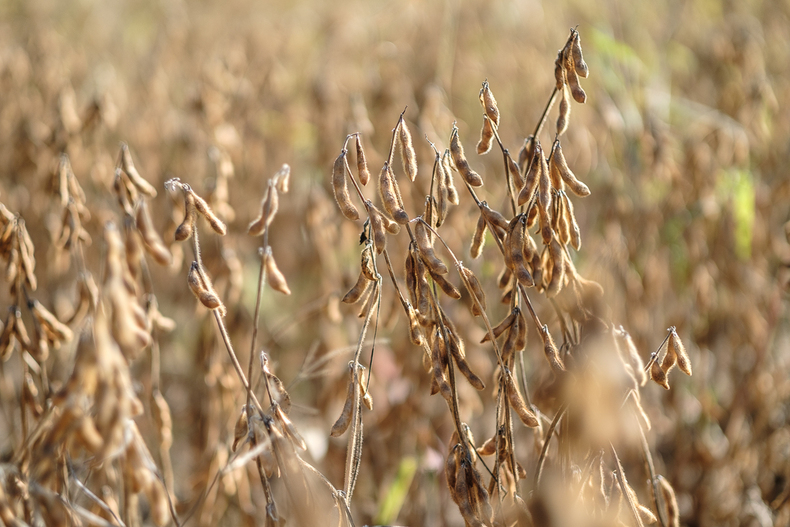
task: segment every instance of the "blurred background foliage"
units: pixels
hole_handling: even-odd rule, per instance
[[[4,0],[0,10],[0,201],[25,219],[36,244],[43,287],[38,298],[65,316],[74,298],[74,273],[53,246],[61,215],[50,183],[61,152],[66,151],[91,205],[89,268],[99,272],[101,225],[118,214],[110,189],[119,140],[129,144],[141,173],[160,190],[165,179],[177,176],[207,195],[216,191],[216,169],[208,153],[213,147],[228,153],[236,172],[229,185],[228,239],[204,238],[206,261],[229,296],[229,328],[246,363],[257,272],[256,242],[243,232],[257,214],[268,178],[284,163],[292,165],[292,192],[283,198],[270,242],[294,293],[288,298],[264,294],[264,344],[297,405],[293,412],[318,466],[339,486],[346,442],[326,439],[342,403],[345,365],[360,328],[355,309],[337,304],[357,274],[359,226],[342,219],[330,197],[329,170],[348,132],[363,132],[372,169],[382,164],[397,117],[406,106],[424,174],[434,159],[424,136],[444,148],[454,119],[469,152],[477,138],[481,111],[475,96],[486,78],[499,102],[502,141],[515,153],[536,125],[553,85],[553,60],[572,26],[578,26],[591,74],[585,83],[588,104],[574,106],[564,148],[574,172],[590,186],[593,195],[576,205],[584,242],[576,263],[581,273],[604,284],[612,316],[631,332],[645,358],[674,324],[694,362],[694,378],[676,379],[671,392],[650,384],[643,396],[654,426],[650,436],[660,471],[675,484],[684,525],[786,525],[790,518],[790,354],[786,289],[790,253],[783,226],[790,218],[790,44],[790,3],[785,0],[666,0],[651,2],[423,1],[100,1]],[[376,520],[415,525],[463,524],[447,495],[441,465],[451,427],[442,399],[427,399],[429,380],[420,374],[419,356],[386,298],[371,386],[378,406],[366,419],[366,443],[355,511],[359,524]],[[228,445],[241,400],[212,328],[186,288],[186,262],[177,268],[153,271],[162,311],[180,324],[163,342],[163,391],[174,412],[175,445],[176,495],[189,506],[206,483],[218,444]],[[443,235],[466,259],[476,216],[468,198],[450,216]],[[200,523],[255,521],[227,488]],[[505,191],[496,187],[502,161],[493,155],[469,158],[486,179],[486,200],[504,209]],[[163,191],[153,204],[157,228],[164,228],[172,206]],[[467,397],[468,421],[484,415],[493,402]],[[423,178],[406,198],[417,211],[428,180]],[[475,268],[492,283],[499,268],[484,265],[491,243]],[[15,415],[7,408],[0,429],[13,430]],[[0,449],[8,450],[16,439],[0,432]],[[14,384],[12,362],[3,366],[6,383]],[[211,394],[219,394],[218,403],[200,404]],[[60,359],[68,376],[68,349]]]

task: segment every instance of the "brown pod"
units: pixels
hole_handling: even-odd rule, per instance
[[[336,159],[333,165],[332,182],[335,198],[342,214],[348,219],[354,221],[359,219],[359,213],[357,209],[351,201],[350,195],[348,189],[346,177],[346,161],[347,149],[342,149],[340,154]]]
[[[224,307],[221,301],[211,285],[204,276],[197,262],[193,262],[188,273],[188,283],[193,293],[201,302],[204,306],[210,309],[223,309]]]
[[[444,222],[446,218],[448,210],[449,194],[446,183],[446,178],[440,156],[437,151],[435,159],[436,181],[437,186],[436,197],[437,218],[435,224],[436,227],[440,227]]]
[[[525,220],[523,215],[519,215],[513,225],[508,238],[508,245],[506,249],[510,262],[512,262],[512,268],[520,284],[525,287],[530,287],[535,284],[532,277],[526,268],[526,263],[523,256],[523,248],[525,241]]]
[[[376,207],[372,205],[368,207],[368,213],[370,221],[370,225],[377,253],[380,254],[386,249],[386,231],[384,222],[388,221]]]
[[[546,219],[550,219],[550,214],[552,202],[551,183],[549,170],[547,161],[541,148],[540,153],[540,170],[538,184],[538,198],[539,212],[544,211],[546,212]]]
[[[518,415],[522,422],[529,427],[537,427],[539,423],[538,419],[533,412],[529,409],[517,388],[511,372],[509,370],[505,370],[505,378],[506,390],[509,402]]]
[[[546,289],[547,298],[551,298],[557,295],[563,287],[565,279],[565,261],[564,263],[565,253],[556,237],[552,237],[549,247],[549,254],[552,265],[551,272],[551,277]]]
[[[518,321],[515,319],[509,329],[501,350],[502,362],[506,365],[512,364],[511,363],[516,350],[516,345],[519,327],[517,327]]]
[[[480,203],[480,210],[487,223],[504,231],[507,231],[510,227],[509,223],[501,213],[490,208],[485,201]]]
[[[483,155],[490,152],[492,146],[494,134],[494,130],[490,120],[487,116],[483,115],[483,124],[481,131],[480,139],[476,147],[478,155]]]
[[[679,527],[680,523],[679,521],[680,517],[679,509],[674,489],[673,488],[667,479],[660,475],[658,475],[659,487],[661,495],[662,495],[669,527]]]
[[[565,192],[562,192],[559,200],[556,201],[557,210],[555,214],[557,229],[561,243],[565,246],[571,243],[572,236],[571,235],[571,227],[566,208]]]
[[[486,222],[482,212],[479,217],[473,237],[470,249],[470,254],[473,259],[475,259],[479,257],[482,251],[484,245],[485,239]]]
[[[209,223],[212,229],[218,234],[223,236],[227,234],[227,228],[224,222],[217,217],[211,209],[206,201],[196,194],[194,194],[195,206],[197,210]]]
[[[511,283],[512,271],[509,267],[505,266],[500,273],[498,280],[498,288],[503,289],[507,288]]]
[[[459,264],[459,271],[463,279],[464,284],[471,295],[479,301],[482,311],[487,309],[485,294],[478,279],[472,271],[461,264]],[[478,303],[474,303],[475,307]]]
[[[383,205],[387,213],[399,224],[405,225],[409,222],[409,218],[407,214],[400,204],[400,194],[394,174],[388,164],[385,163],[380,173],[379,180],[379,190]]]
[[[411,134],[405,121],[401,118],[399,125],[398,140],[400,147],[401,157],[404,170],[412,182],[416,179],[418,167],[417,166],[416,155],[413,144]]]
[[[494,338],[498,338],[507,330],[513,325],[516,319],[516,311],[511,311],[501,322],[492,328]],[[480,342],[482,344],[486,342],[491,340],[491,334],[487,332]]]
[[[451,445],[445,465],[445,475],[449,490],[453,500],[457,502],[455,495],[455,489],[457,473],[457,466],[455,449],[456,445]]]
[[[369,287],[372,282],[368,280],[362,272],[360,272],[358,279],[354,286],[345,294],[341,301],[344,303],[351,304],[358,302],[369,288]]]
[[[519,151],[518,156],[518,165],[520,173],[523,174],[526,172],[529,163],[533,156],[533,152],[535,143],[533,134],[524,139],[524,143]]]
[[[122,153],[122,166],[123,170],[127,175],[134,186],[142,193],[151,198],[156,197],[157,193],[155,188],[141,176],[134,165],[127,143],[122,143],[121,147]]]
[[[358,176],[362,185],[367,185],[371,177],[370,171],[369,171],[365,154],[362,146],[360,133],[355,133],[356,157]]]
[[[258,217],[248,226],[248,234],[252,236],[258,236],[264,233],[265,229],[272,221],[277,212],[279,203],[279,199],[277,187],[270,180],[266,194],[261,204],[261,211]]]
[[[484,81],[481,89],[479,93],[479,100],[484,110],[486,115],[497,128],[500,123],[500,113],[498,109],[497,103],[491,90],[488,82]]]
[[[418,297],[418,280],[417,269],[410,246],[406,258],[404,266],[404,273],[407,291],[412,305],[416,305]]]
[[[434,335],[433,343],[431,349],[432,376],[443,397],[448,401],[452,400],[452,394],[451,389],[445,378],[444,372],[447,365],[448,358],[443,337],[436,331]]]
[[[670,346],[669,339],[666,339],[662,347],[662,350],[665,350],[663,361],[661,363],[661,368],[665,374],[669,374],[669,373],[674,367],[677,363],[677,354],[674,347]],[[671,329],[670,327],[669,337],[671,338]],[[659,354],[661,351],[659,349]]]
[[[421,316],[421,323],[424,323],[425,318],[431,311],[431,290],[426,277],[427,271],[423,260],[415,243],[411,243],[409,248],[414,264],[417,290],[416,291],[417,297],[416,308]]]
[[[330,433],[331,437],[339,437],[347,430],[351,422],[354,400],[354,392],[357,387],[356,386],[355,376],[352,370],[352,377],[349,381],[347,388],[347,395],[341,414],[332,427]]]
[[[415,240],[421,257],[426,266],[430,268],[432,273],[443,275],[449,273],[446,265],[436,256],[433,248],[431,242],[428,229],[423,221],[417,221],[414,228]]]
[[[29,305],[33,314],[41,325],[53,333],[57,340],[64,341],[70,341],[73,337],[73,333],[69,327],[61,322],[37,300],[34,299]]]
[[[451,354],[461,372],[475,389],[479,390],[483,390],[485,386],[482,380],[474,373],[466,360],[462,342],[459,337],[458,337],[451,333],[449,341],[449,346]]]
[[[558,374],[565,371],[565,366],[560,356],[556,346],[550,333],[547,325],[544,324],[541,329],[541,335],[544,345],[544,353],[551,367],[555,374]]]
[[[161,265],[170,265],[172,258],[171,254],[154,228],[145,200],[141,200],[137,209],[136,222],[137,228],[141,234],[143,239],[146,251]]]
[[[457,127],[454,126],[451,137],[450,149],[453,162],[458,171],[464,179],[466,183],[472,187],[479,187],[483,185],[482,177],[470,167],[464,153],[463,147],[460,141]]]
[[[574,66],[570,51],[566,49],[564,55],[565,74],[567,82],[573,97],[578,103],[582,104],[586,102],[586,94],[580,85],[577,73]]]
[[[559,91],[560,89],[561,91],[566,81],[565,73],[564,56],[564,48],[558,51],[555,61],[554,78],[555,76],[555,89]]]
[[[577,251],[580,250],[581,244],[581,239],[579,226],[576,219],[572,203],[566,193],[563,193],[562,198],[565,203],[564,211],[569,224],[570,234],[570,243]]]
[[[177,228],[175,232],[175,241],[184,241],[191,237],[193,232],[197,212],[195,204],[195,197],[192,192],[185,190],[184,192],[185,208],[185,217],[182,223]]]
[[[650,371],[650,378],[655,382],[664,388],[668,390],[670,389],[668,382],[666,373],[662,369],[658,362],[654,361],[651,366]]]
[[[575,31],[571,46],[571,54],[573,61],[575,71],[580,77],[587,78],[589,74],[588,66],[584,60],[580,40],[580,35],[578,31]]]
[[[670,336],[668,346],[675,351],[677,358],[677,364],[680,370],[684,372],[687,376],[692,376],[692,369],[689,357],[685,348],[677,333],[675,328],[673,326]]]
[[[409,321],[409,335],[412,343],[417,346],[422,346],[424,342],[424,337],[421,330],[417,313],[411,304],[407,304],[407,314]]]
[[[568,128],[571,110],[570,100],[570,96],[567,88],[563,87],[561,90],[561,96],[558,116],[556,124],[558,137],[564,134]]]
[[[287,164],[283,164],[282,168],[273,176],[274,183],[278,191],[284,193],[288,193],[289,189],[289,184],[291,172],[291,167]]]
[[[553,146],[548,166],[549,166],[549,173],[551,185],[555,190],[562,191],[564,188],[564,184],[560,169],[557,163],[557,157],[556,152],[559,145],[559,141],[556,141]]]
[[[561,177],[573,193],[580,197],[585,197],[589,195],[590,191],[587,185],[578,180],[568,166],[560,145],[558,141],[554,154]]]
[[[448,199],[452,204],[457,205],[459,204],[459,196],[453,180],[451,162],[451,154],[448,148],[446,149],[442,156],[441,163],[445,178],[445,183],[448,193]]]
[[[518,165],[506,149],[505,151],[506,158],[507,160],[508,172],[512,182],[515,190],[518,191],[524,186],[525,182]]]
[[[479,456],[488,456],[493,455],[496,451],[496,435],[495,435],[485,441],[481,446],[476,449]]]
[[[439,274],[435,273],[429,268],[428,269],[429,273],[434,282],[442,289],[442,291],[450,297],[457,300],[461,298],[461,294],[459,290],[443,276]]]
[[[370,282],[372,285],[372,287],[368,288],[363,296],[364,300],[357,315],[359,319],[360,318],[365,318],[370,312],[373,307],[377,301],[378,297],[378,282]]]
[[[517,327],[516,348],[517,351],[525,349],[527,342],[528,326],[525,317],[523,313],[520,309],[516,308],[518,310],[518,314],[516,320]]]
[[[291,293],[284,276],[278,267],[272,253],[271,247],[266,247],[265,257],[265,267],[269,280],[270,285],[274,290],[286,295],[290,295]]]
[[[521,206],[529,202],[538,187],[541,175],[541,162],[540,160],[543,155],[539,140],[535,142],[533,149],[534,151],[529,167],[529,169],[525,177],[525,183],[518,197],[518,205]]]
[[[366,245],[361,254],[361,269],[362,273],[368,280],[373,281],[377,280],[377,273],[374,265],[372,248],[370,244]]]

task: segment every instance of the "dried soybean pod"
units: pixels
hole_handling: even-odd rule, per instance
[[[586,94],[580,85],[577,73],[574,66],[570,51],[566,48],[564,54],[565,76],[572,95],[576,102],[582,104],[586,102]]]
[[[358,278],[358,279],[354,286],[346,293],[341,301],[344,303],[351,304],[358,302],[369,287],[372,282],[367,279],[361,271]]]
[[[677,364],[680,370],[684,372],[687,376],[692,376],[692,370],[691,363],[685,348],[676,331],[676,329],[673,325],[670,336],[668,346],[674,350],[677,357]]]
[[[577,251],[580,250],[581,244],[581,239],[579,226],[575,217],[573,206],[567,194],[563,192],[562,198],[565,203],[564,211],[570,228],[570,243]]]
[[[667,479],[660,475],[658,475],[659,489],[665,505],[666,516],[670,527],[679,527],[679,510],[674,489],[673,488]]]
[[[374,244],[378,254],[381,254],[386,247],[386,235],[384,223],[386,219],[378,209],[374,206],[370,205],[368,208],[368,212],[371,230],[373,234]]]
[[[494,134],[494,130],[490,119],[484,115],[483,118],[483,125],[481,129],[481,136],[476,148],[478,155],[483,155],[491,151]]]
[[[544,345],[544,353],[551,367],[555,374],[559,374],[565,371],[565,366],[560,356],[552,337],[546,324],[544,324],[541,329],[541,335]]]
[[[560,136],[566,132],[569,124],[570,114],[571,113],[570,96],[566,87],[561,88],[561,97],[559,107],[559,111],[556,125],[557,129],[557,136]]]
[[[664,341],[661,350],[659,350],[659,355],[662,351],[666,351],[662,362],[661,363],[661,369],[667,375],[674,367],[677,363],[677,354],[674,348],[668,344],[671,337],[671,327],[669,330],[669,338]]]
[[[351,422],[354,399],[354,392],[357,387],[357,383],[355,379],[356,375],[352,368],[351,377],[349,381],[347,389],[347,395],[341,414],[332,427],[330,433],[331,437],[339,437],[347,430]]]
[[[550,213],[552,201],[551,184],[549,170],[547,161],[541,148],[539,160],[540,162],[540,169],[538,185],[538,198],[539,212],[544,211],[546,212],[546,219],[550,218]]]
[[[344,148],[336,159],[333,165],[332,182],[335,198],[342,214],[348,219],[354,221],[359,219],[359,213],[357,209],[353,204],[350,197],[347,184],[345,171],[347,150]]]
[[[362,185],[367,185],[371,177],[370,171],[369,171],[365,154],[362,146],[360,133],[355,133],[356,157],[358,176]]]
[[[476,449],[479,456],[486,456],[493,455],[496,451],[496,435],[495,435],[485,441],[481,446]]]
[[[511,363],[512,359],[516,350],[516,344],[518,333],[518,320],[515,319],[509,329],[501,350],[502,362],[507,365]]]
[[[430,268],[428,268],[429,273],[434,282],[442,289],[442,291],[450,297],[457,300],[461,298],[461,294],[459,290],[443,276],[439,274],[432,272]]]
[[[510,228],[509,222],[505,218],[501,213],[490,208],[485,201],[480,203],[480,210],[486,221],[494,226],[506,231]]]
[[[193,262],[188,275],[188,283],[193,293],[200,301],[204,306],[211,310],[218,309],[223,313],[225,308],[212,286],[204,276],[197,262]]]
[[[518,314],[516,318],[516,324],[518,324],[517,330],[516,343],[516,350],[522,350],[525,348],[527,341],[528,326],[525,317],[523,313],[520,309],[516,308],[518,310]]]
[[[472,296],[477,299],[483,311],[487,309],[485,293],[484,292],[479,281],[473,272],[459,263],[458,268],[463,280],[465,286]],[[475,307],[478,303],[474,303]]]
[[[69,327],[61,322],[37,300],[34,300],[28,304],[33,314],[42,326],[49,330],[59,341],[70,341],[73,337],[73,333]]]
[[[509,314],[498,324],[494,327],[492,329],[495,338],[498,338],[503,333],[511,327],[516,319],[516,315],[515,310]],[[487,332],[480,342],[481,344],[491,340],[491,335]]]
[[[479,99],[487,117],[491,120],[494,125],[498,127],[500,122],[500,113],[498,109],[497,103],[491,90],[488,81],[484,81],[481,89],[479,93]]]
[[[533,154],[529,169],[525,177],[525,183],[518,197],[518,205],[521,206],[529,202],[538,186],[541,174],[541,163],[540,158],[543,156],[539,141],[535,141],[533,149]]]
[[[518,156],[518,166],[521,174],[524,174],[527,169],[527,166],[533,156],[534,145],[535,143],[533,134],[524,139],[524,143],[519,151]]]
[[[589,195],[590,191],[587,185],[578,180],[568,166],[560,145],[558,141],[556,147],[554,155],[561,177],[573,193],[580,197],[585,197]]]
[[[380,173],[379,180],[379,190],[383,205],[387,213],[398,223],[404,225],[408,223],[409,219],[408,215],[400,204],[399,197],[400,195],[394,174],[388,164],[385,163]]]
[[[566,81],[564,59],[564,49],[558,50],[557,56],[555,60],[555,67],[554,71],[555,81],[555,89],[559,91],[562,89]]]
[[[289,184],[291,172],[291,167],[287,164],[283,164],[279,171],[274,175],[273,180],[275,181],[275,185],[278,191],[284,193],[288,193],[289,189]]]
[[[364,300],[361,305],[358,314],[357,313],[358,318],[365,318],[368,314],[377,300],[378,296],[378,282],[368,282],[373,285],[365,291],[363,296]]]
[[[589,74],[588,66],[584,60],[580,40],[580,35],[578,31],[574,31],[574,35],[571,46],[571,53],[574,65],[574,69],[578,75],[584,78],[587,78]]]
[[[505,153],[507,160],[508,171],[510,176],[513,183],[514,188],[518,191],[525,185],[525,181],[517,164],[507,150],[505,150]]]
[[[482,251],[484,245],[485,239],[486,222],[482,212],[479,217],[473,237],[470,252],[471,257],[475,259],[479,257]]]
[[[284,276],[276,264],[271,248],[267,246],[265,252],[265,267],[269,280],[270,285],[274,290],[286,295],[290,295],[291,293]]]
[[[452,204],[457,205],[459,204],[459,196],[453,180],[451,161],[451,154],[449,149],[446,149],[442,155],[441,162],[445,178],[445,183],[448,193],[448,199]]]
[[[535,284],[532,277],[526,268],[526,263],[523,256],[523,250],[525,235],[525,220],[523,215],[517,216],[518,221],[515,221],[508,240],[509,243],[506,249],[513,266],[512,268],[520,284],[525,287],[530,287]]]
[[[377,280],[377,274],[373,260],[372,248],[370,244],[366,245],[361,254],[361,269],[362,273],[368,280],[373,281]]]
[[[449,340],[449,348],[452,356],[461,372],[467,379],[472,386],[478,390],[482,390],[486,387],[481,379],[471,369],[465,357],[465,354],[460,337],[451,332]]]
[[[412,137],[405,120],[401,117],[399,124],[398,136],[398,140],[400,144],[400,149],[403,167],[412,182],[414,182],[416,178],[418,168],[417,166],[416,155],[412,141]]]
[[[549,250],[550,259],[552,263],[551,278],[546,289],[546,294],[549,299],[557,295],[564,285],[565,275],[564,271],[565,267],[564,262],[565,254],[556,236],[551,239]]]
[[[170,265],[172,258],[171,254],[154,228],[145,200],[141,200],[137,211],[136,220],[136,225],[142,236],[146,251],[161,265]]]
[[[465,156],[463,148],[459,138],[458,128],[454,125],[451,137],[450,147],[453,163],[466,182],[472,187],[479,187],[483,185],[482,177],[471,168]]]
[[[404,266],[404,273],[407,291],[412,304],[413,305],[417,304],[418,296],[418,278],[416,265],[412,253],[410,245],[406,258]]]
[[[156,189],[147,181],[141,176],[134,165],[128,145],[125,143],[121,143],[122,157],[122,166],[123,170],[127,175],[134,186],[142,193],[151,198],[156,197],[157,193]]]
[[[441,394],[446,400],[450,401],[452,397],[451,389],[445,378],[444,371],[447,366],[447,362],[448,358],[444,340],[437,330],[434,334],[433,342],[431,350],[432,375]]]
[[[453,500],[457,502],[455,495],[455,489],[457,473],[457,468],[456,455],[455,451],[458,446],[456,445],[451,445],[445,465],[445,475],[449,490]]]
[[[455,498],[461,514],[465,522],[471,527],[484,527],[484,524],[477,516],[470,493],[466,476],[467,465],[465,460],[462,460],[459,469],[459,473],[456,478],[455,493]]]
[[[668,382],[666,373],[662,369],[658,362],[654,361],[651,366],[650,371],[650,376],[652,380],[664,388],[668,390],[670,389]]]
[[[529,409],[517,388],[511,372],[506,369],[504,373],[505,377],[506,390],[509,402],[516,412],[523,423],[529,427],[536,427],[539,425],[539,421],[533,412]]]
[[[276,186],[270,182],[267,188],[267,192],[261,204],[261,211],[259,217],[250,224],[248,230],[248,235],[257,236],[263,234],[266,227],[271,224],[278,210],[279,204],[279,195]]]
[[[571,241],[571,227],[566,208],[567,208],[565,198],[564,200],[565,193],[561,191],[560,199],[556,201],[557,211],[555,215],[557,226],[557,230],[561,243],[566,247]]]
[[[414,234],[417,247],[425,265],[429,267],[433,273],[444,275],[448,273],[446,265],[436,256],[430,239],[429,232],[424,222],[420,220],[416,222],[414,229]]]
[[[194,195],[196,210],[207,220],[214,231],[223,236],[227,234],[227,228],[223,221],[218,218],[211,209],[206,201],[191,190]]]
[[[409,335],[412,343],[417,346],[421,346],[424,342],[424,338],[421,330],[417,313],[411,304],[406,304],[407,314],[409,321]]]
[[[175,241],[184,241],[191,237],[193,231],[197,212],[195,204],[195,195],[191,191],[188,186],[188,184],[184,190],[185,210],[185,217],[182,223],[177,228],[175,232]]]
[[[563,190],[564,186],[563,180],[561,175],[560,170],[556,162],[557,160],[556,151],[560,141],[555,141],[553,146],[552,151],[548,165],[549,167],[549,174],[550,178],[551,186],[559,191]]]

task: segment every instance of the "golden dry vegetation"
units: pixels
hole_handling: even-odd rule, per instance
[[[790,522],[790,400],[788,320],[790,99],[790,5],[777,1],[602,2],[326,2],[73,2],[8,0],[0,4],[0,321],[0,523],[7,525],[594,525],[785,526]],[[563,78],[574,85],[573,27],[578,30],[589,74],[562,105],[555,89],[555,56],[568,43]],[[568,128],[560,137],[567,165],[590,193],[564,177],[554,141],[561,108]],[[535,132],[548,101],[553,101],[538,137],[544,155],[518,157],[527,137]],[[358,191],[357,136],[361,139],[372,181]],[[477,154],[483,122],[496,133],[490,153]],[[360,286],[368,292],[357,304],[341,301]],[[496,344],[480,341],[504,319]],[[504,148],[520,167],[509,173]]]

